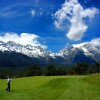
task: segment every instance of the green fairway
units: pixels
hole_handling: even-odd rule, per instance
[[[12,80],[11,85],[11,92],[5,92],[6,84],[6,80],[0,80],[0,100],[33,100],[100,100],[100,75],[92,75],[90,76],[43,76],[35,77],[17,78]]]

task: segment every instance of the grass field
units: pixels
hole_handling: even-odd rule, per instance
[[[51,77],[47,76],[32,77],[20,78],[13,79],[11,83],[11,92],[5,92],[6,85],[6,80],[0,80],[0,100],[100,100],[100,75],[92,75],[90,76],[49,76]]]

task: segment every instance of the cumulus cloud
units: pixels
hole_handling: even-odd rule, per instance
[[[73,44],[73,46],[78,48],[86,44],[90,44],[94,46],[100,46],[100,38],[94,38],[96,39],[92,39],[91,41],[78,44]]]
[[[71,25],[70,26],[68,32],[67,34],[66,32],[66,37],[70,38],[69,39],[77,41],[82,39],[83,36],[86,31],[87,31],[88,25],[86,25],[85,20],[85,18],[92,19],[95,15],[96,14],[99,12],[97,8],[93,7],[84,9],[80,3],[79,4],[78,0],[66,0],[64,4],[62,4],[62,8],[57,11],[54,15],[54,16],[56,19],[54,23],[57,28],[60,28],[64,26],[64,28],[67,23]]]
[[[96,38],[90,41],[92,42],[89,42],[95,46],[100,46],[100,38]]]
[[[44,40],[42,38],[37,35],[28,33],[22,33],[19,35],[16,33],[5,33],[5,35],[4,36],[0,36],[0,41],[6,42],[10,41],[14,41],[15,42],[22,45],[26,45],[39,46],[43,48],[44,49],[48,48],[47,47],[46,45],[42,45],[39,41],[39,40]],[[42,41],[42,42],[43,42],[44,41]]]

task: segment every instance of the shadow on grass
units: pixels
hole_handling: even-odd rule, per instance
[[[5,91],[5,92],[9,93],[12,92],[16,92],[12,90],[13,91]]]

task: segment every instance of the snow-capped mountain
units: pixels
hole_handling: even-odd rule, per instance
[[[85,56],[96,61],[100,61],[100,44],[96,44],[96,45],[91,42],[87,42],[85,43],[84,43],[73,45],[70,46],[70,45],[66,47],[61,50],[59,51],[61,52],[56,53],[56,56],[60,56],[66,59],[66,61],[68,61],[69,62],[74,60],[75,56],[79,54],[80,52],[81,54],[80,55],[84,54],[84,56]]]
[[[78,48],[83,51],[85,55],[92,58],[97,61],[99,61],[100,59],[100,45],[98,44],[95,45],[90,42],[89,42],[87,43],[86,43],[78,45],[74,45],[73,44],[74,48]]]
[[[84,51],[82,49],[71,46],[69,46],[61,50],[60,51],[60,52],[56,54],[56,55],[60,56],[65,59],[65,65],[67,63],[68,64],[72,64],[80,62],[84,62],[93,63],[95,62],[95,60],[91,58],[84,54]]]
[[[11,53],[14,52],[21,54],[23,54],[33,59],[33,62],[40,64],[46,64],[50,62],[48,61],[53,62],[54,62],[53,59],[55,58],[55,54],[50,51],[44,50],[42,47],[38,46],[26,45],[22,45],[17,43],[13,41],[5,42],[0,41],[0,51],[5,53],[6,51]]]
[[[39,63],[40,65],[41,63],[44,64],[52,63],[59,64],[73,64],[79,62],[83,62],[94,63],[95,61],[99,61],[100,59],[100,46],[98,45],[94,45],[90,43],[85,43],[77,45],[70,45],[64,48],[57,53],[52,53],[51,51],[45,50],[41,47],[40,46],[24,45],[19,44],[15,42],[11,41],[5,43],[5,42],[0,41],[0,51],[3,52],[7,51],[8,52],[14,52],[25,55],[33,59],[34,61],[35,63],[35,61]]]
[[[27,45],[26,46],[24,45],[18,44],[12,41],[10,41],[6,43],[5,43],[1,41],[0,42],[0,51],[11,51],[9,52],[14,51],[15,51],[15,52],[24,54],[30,57],[37,57],[37,58],[41,56],[42,57],[44,57],[48,55],[48,53],[44,50],[42,50],[44,49],[39,46],[35,46]]]

